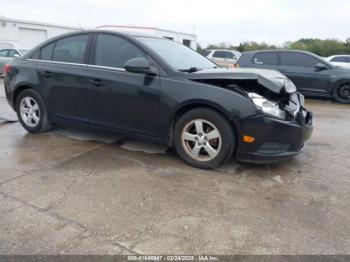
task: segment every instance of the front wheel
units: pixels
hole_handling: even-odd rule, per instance
[[[229,122],[220,114],[210,109],[204,108],[197,108],[186,113],[176,122],[175,129],[175,146],[177,151],[181,158],[191,165],[199,168],[208,169],[212,169],[218,167],[231,157],[235,147],[235,136],[234,131]]]
[[[43,100],[39,94],[35,91],[31,89],[26,89],[20,93],[17,99],[16,106],[17,115],[20,122],[24,128],[28,131],[32,133],[36,133],[43,132],[50,130],[51,126],[50,120],[49,118],[48,111]]]
[[[334,87],[333,92],[333,96],[336,101],[342,103],[349,104],[350,102],[350,82],[342,82]]]

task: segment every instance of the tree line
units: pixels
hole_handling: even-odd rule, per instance
[[[224,49],[237,50],[241,52],[260,50],[285,49],[295,50],[299,50],[311,52],[323,57],[327,57],[333,55],[346,54],[350,54],[350,37],[346,41],[342,41],[335,39],[327,39],[325,40],[309,38],[304,38],[294,42],[287,42],[280,46],[273,45],[263,42],[258,43],[253,41],[242,42],[237,46],[225,43],[214,44],[208,45],[207,49]],[[204,50],[199,44],[197,50],[199,52],[203,52]]]

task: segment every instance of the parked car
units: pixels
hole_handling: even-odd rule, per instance
[[[328,62],[314,54],[301,51],[271,50],[269,51],[256,51],[243,53],[239,60],[237,62],[240,67],[278,70],[289,78],[296,86],[298,91],[305,95],[321,96],[326,97],[332,97],[337,101],[341,103],[350,103],[350,70],[348,69],[334,66]]]
[[[0,75],[3,75],[3,69],[4,65],[10,61],[11,59],[20,57],[25,54],[28,50],[26,49],[17,49],[10,48],[6,49],[1,49],[0,52]]]
[[[350,68],[350,55],[335,55],[325,58],[325,59],[333,65],[338,66],[349,68]]]
[[[233,68],[234,65],[239,58],[241,54],[240,52],[233,50],[205,50],[203,54],[209,59],[211,60],[219,66],[225,68]]]
[[[50,130],[51,124],[64,124],[89,127],[162,143],[170,146],[174,145],[180,157],[193,166],[210,169],[217,167],[233,156],[238,160],[250,162],[272,162],[284,160],[300,152],[313,131],[313,116],[304,107],[303,96],[296,92],[295,85],[284,76],[276,71],[247,69],[230,70],[226,69],[216,69],[216,65],[206,58],[191,49],[176,42],[154,36],[120,33],[109,31],[93,30],[71,33],[48,40],[19,59],[12,60],[5,68],[5,91],[8,102],[17,113],[20,122],[27,131],[34,133]]]

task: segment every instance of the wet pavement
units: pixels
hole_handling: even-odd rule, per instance
[[[350,254],[350,166],[349,154],[350,142],[350,106],[337,104],[327,100],[307,100],[307,107],[314,111],[316,120],[314,133],[306,150],[292,160],[277,165],[248,165],[232,161],[218,170],[205,171],[189,167],[179,159],[174,152],[168,152],[163,146],[80,130],[59,127],[48,133],[35,135],[27,133],[18,122],[8,121],[17,119],[0,93],[0,254]]]

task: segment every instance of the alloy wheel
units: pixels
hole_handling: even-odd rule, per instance
[[[32,97],[26,96],[25,98],[24,96],[20,102],[20,114],[23,121],[27,126],[31,127],[35,127],[39,124],[40,118],[40,109],[38,104]]]
[[[209,161],[215,158],[219,153],[221,149],[222,144],[222,140],[221,135],[217,127],[212,123],[206,120],[200,119],[196,119],[188,123],[183,129],[181,137],[182,145],[185,151],[189,156],[198,161]]]
[[[338,91],[339,96],[344,99],[350,99],[350,85],[348,84],[344,84],[346,85],[341,86]]]

